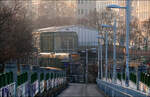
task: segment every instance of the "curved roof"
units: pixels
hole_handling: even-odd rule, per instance
[[[98,34],[98,30],[93,28],[85,27],[87,26],[75,25],[71,25],[69,26],[65,26],[51,27],[39,29],[37,31],[41,32],[39,33],[52,32],[65,32],[67,33],[74,32],[76,33],[78,38],[78,42],[79,46],[97,46],[98,44],[98,40],[97,38]]]

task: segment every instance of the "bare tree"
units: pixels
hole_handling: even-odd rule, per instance
[[[101,23],[102,24],[112,25],[113,27],[115,17],[117,21],[117,34],[116,32],[117,38],[117,42],[118,42],[120,46],[124,46],[125,44],[126,27],[125,16],[120,16],[117,12],[110,9],[106,9],[102,11],[99,11],[99,12],[95,10],[89,13],[86,17],[85,19],[85,17],[78,20],[78,24],[79,24],[91,27],[96,29],[101,32],[105,31],[101,27]],[[139,39],[144,39],[144,35],[143,37],[142,32],[139,26],[139,22],[138,18],[137,18],[133,16],[132,17],[130,25],[131,26],[130,29],[130,43],[132,43],[136,48],[140,47],[141,41],[144,41],[142,40],[139,41]],[[106,32],[107,30],[109,33],[108,37],[109,41],[110,46],[113,42],[113,29],[105,29]]]
[[[104,11],[99,11],[99,12],[95,10],[90,12],[86,17],[85,19],[85,17],[78,20],[78,24],[81,25],[87,26],[93,28],[97,29],[98,31],[103,33],[104,34],[104,28],[103,29],[101,25],[103,24],[112,25],[113,25],[114,21],[114,17],[117,17],[115,11],[108,9],[102,10]],[[105,29],[106,32],[107,30],[109,33],[109,38],[108,36],[109,42],[109,44],[112,44],[113,35],[112,31],[114,30],[112,28],[109,28]]]
[[[130,24],[130,42],[131,46],[135,47],[133,48],[138,48],[140,45],[139,39],[142,38],[143,38],[143,36],[141,30],[139,26],[139,22],[138,18],[137,18],[133,16],[132,17]],[[118,20],[118,25],[119,23],[117,30],[118,30],[117,33],[118,31],[118,35],[117,38],[118,36],[118,41],[121,46],[124,46],[125,42],[126,32],[125,18],[121,17],[120,20],[119,22]]]
[[[149,43],[150,39],[149,41],[150,33],[150,17],[148,20],[144,21],[144,23],[142,27],[143,27],[145,33],[145,37],[144,38],[146,42],[146,46],[145,44],[147,50]]]
[[[18,59],[25,57],[23,56],[28,56],[32,54],[33,49],[32,36],[32,29],[30,20],[29,20],[25,17],[26,11],[23,10],[26,10],[22,8],[20,4],[17,0],[16,0],[12,2],[4,2],[0,1],[0,62],[2,65],[0,72],[2,72],[4,71],[4,67],[6,62],[12,59],[15,60],[20,60]],[[13,5],[10,7],[8,7],[8,5]]]
[[[70,6],[68,6],[66,2],[68,1],[55,0],[51,0],[49,1],[41,1],[40,5],[39,3],[38,14],[39,12],[37,20],[35,22],[36,28],[40,28],[54,26],[59,26],[70,25],[75,23],[75,12],[74,7]]]

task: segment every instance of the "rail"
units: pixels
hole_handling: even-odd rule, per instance
[[[112,87],[102,82],[98,82],[98,79],[97,82],[99,87],[104,93],[110,97],[134,97],[131,95],[126,93]]]
[[[19,74],[17,71],[17,65],[15,64],[6,64],[5,71],[4,73],[0,74],[0,97],[5,97],[6,94],[7,96],[8,97],[49,97],[58,95],[62,90],[66,88],[67,84],[65,71],[61,70],[45,68],[42,68],[38,66],[22,65],[21,66],[21,70]]]

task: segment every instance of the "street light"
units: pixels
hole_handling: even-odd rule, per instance
[[[113,5],[108,5],[107,8],[119,8],[126,9],[126,7],[122,7],[118,5],[112,4]]]
[[[88,84],[88,49],[86,49],[86,84]]]
[[[113,26],[109,25],[104,25],[104,24],[101,26],[106,27],[113,28],[113,38],[114,36],[113,41],[114,45],[113,46],[113,64],[114,62],[113,69],[113,81],[115,84],[116,80],[116,18],[114,21],[114,25]]]
[[[114,33],[113,34],[113,44],[114,42],[113,47],[113,82],[116,83],[116,28],[117,30],[116,25],[116,20],[115,18],[113,29]]]
[[[100,43],[100,51],[99,51],[99,45],[98,45],[98,77],[99,79],[101,78],[102,79],[103,78],[103,70],[102,70],[102,41],[98,43]],[[100,65],[100,63],[99,63],[99,55],[100,55],[100,58],[101,58],[101,77],[100,77],[100,66],[99,65]],[[98,38],[98,41],[99,39],[105,39],[101,36],[96,37]],[[101,53],[99,54],[99,52]],[[100,54],[101,54],[101,55]]]
[[[111,28],[109,27],[113,28],[113,44],[114,42],[113,47],[113,83],[116,83],[116,18],[114,21],[114,25],[113,26],[109,25],[101,25],[105,27],[108,27]],[[114,8],[114,5],[113,6]]]
[[[105,63],[106,67],[105,74],[106,80],[107,82],[108,74],[107,76],[108,68],[108,32],[106,30],[105,37],[106,41],[105,42],[106,47],[105,50]],[[113,28],[111,27],[113,26],[109,25],[102,24],[101,26],[104,28]]]
[[[110,25],[102,24],[101,26],[105,28],[112,28],[112,26]]]
[[[126,85],[128,88],[129,84],[129,65],[128,67],[129,61],[129,39],[130,25],[130,10],[131,12],[130,7],[130,1],[132,0],[127,0],[126,3],[126,7],[122,7],[118,5],[108,5],[107,8],[115,8],[126,9]]]

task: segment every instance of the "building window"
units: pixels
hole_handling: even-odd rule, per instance
[[[64,41],[64,49],[71,50],[69,49],[73,49],[73,44],[74,46],[73,39],[67,39],[65,40]]]
[[[83,15],[84,13],[85,12],[86,12],[86,10],[84,11],[83,9],[78,9],[78,15]]]
[[[89,10],[87,9],[85,9],[85,14],[88,15],[89,14]]]
[[[78,9],[78,15],[80,15],[80,9]]]
[[[81,0],[81,4],[85,3],[83,1],[83,0]]]
[[[83,8],[82,10],[81,8],[81,14],[85,13],[84,12]]]
[[[47,35],[42,35],[41,38],[41,51],[45,52],[50,51],[54,50],[53,49],[53,38]]]
[[[78,0],[78,4],[80,4],[80,0]]]

